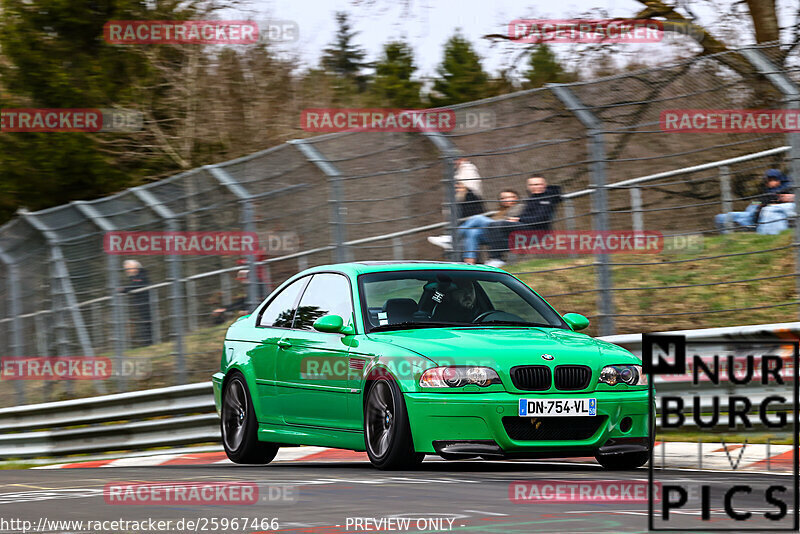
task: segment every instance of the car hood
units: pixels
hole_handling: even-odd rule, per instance
[[[593,338],[588,335],[558,328],[510,327],[489,327],[485,328],[431,328],[385,332],[368,334],[371,339],[396,345],[415,352],[432,360],[438,365],[481,365],[507,371],[516,365],[545,365],[582,364],[597,369],[610,364],[639,364],[640,360],[625,349],[607,342]],[[551,355],[553,359],[543,358],[542,354]]]

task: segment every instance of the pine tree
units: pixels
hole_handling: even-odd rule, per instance
[[[324,50],[321,62],[323,68],[327,71],[342,79],[355,83],[359,91],[363,92],[366,88],[369,77],[363,73],[364,69],[370,66],[369,62],[365,62],[366,52],[361,48],[354,44],[354,39],[359,32],[352,31],[348,14],[344,12],[336,12],[337,31],[334,42]]]
[[[445,45],[443,61],[437,69],[438,78],[435,80],[430,98],[434,106],[441,107],[484,98],[490,94],[489,77],[483,69],[480,58],[469,41],[457,32]]]
[[[576,76],[574,74],[567,72],[551,49],[547,44],[543,43],[536,46],[536,47],[529,57],[528,65],[529,67],[525,74],[527,81],[527,87],[532,88],[542,87],[548,83],[563,83],[576,80]]]
[[[422,107],[420,94],[421,82],[412,80],[412,76],[416,69],[413,56],[413,51],[407,43],[400,41],[384,44],[383,56],[377,63],[375,67],[376,71],[371,90],[379,104],[400,108],[412,109]]]
[[[56,0],[42,0],[32,3],[25,0],[1,0],[3,16],[0,20],[0,72],[4,93],[0,95],[0,108],[103,108],[130,105],[132,81],[148,72],[147,62],[138,50],[103,43],[103,24],[110,19],[144,18],[136,0],[104,1],[75,0],[71,2]],[[0,133],[0,221],[9,218],[19,206],[38,209],[76,199],[90,198],[116,191],[130,184],[135,170],[114,158],[95,134],[71,133]]]

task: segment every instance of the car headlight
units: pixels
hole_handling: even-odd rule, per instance
[[[599,377],[598,382],[614,386],[619,383],[624,383],[628,385],[648,385],[647,375],[642,372],[642,366],[636,365],[614,365],[612,366],[605,366],[602,370]]]
[[[500,379],[496,371],[487,367],[478,367],[474,366],[464,367],[451,366],[447,367],[437,367],[426,370],[420,378],[419,385],[422,387],[433,387],[437,388],[452,387],[462,387],[468,385],[477,385],[483,387],[501,383]]]

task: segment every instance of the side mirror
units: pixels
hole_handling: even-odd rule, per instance
[[[563,318],[571,328],[575,331],[583,330],[589,326],[589,320],[585,316],[575,313],[568,313],[563,316]]]
[[[354,333],[354,329],[348,325],[344,325],[344,320],[340,315],[330,314],[321,317],[313,323],[313,328],[318,331],[326,333],[341,333],[347,335],[351,335]]]

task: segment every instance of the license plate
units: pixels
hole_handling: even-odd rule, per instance
[[[595,398],[582,398],[578,399],[562,398],[554,399],[519,399],[519,416],[524,417],[546,417],[569,416],[597,416],[596,407],[597,403]]]

